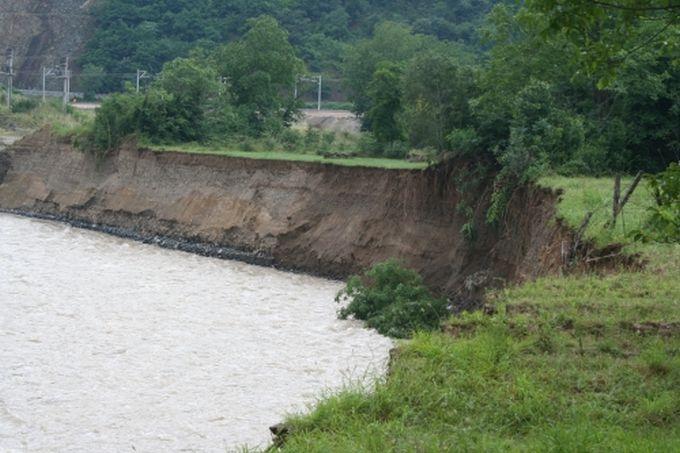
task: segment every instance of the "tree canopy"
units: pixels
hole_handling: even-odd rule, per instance
[[[314,72],[338,72],[346,44],[369,36],[377,24],[387,20],[410,25],[416,33],[430,35],[440,39],[459,42],[475,47],[479,42],[476,30],[495,0],[330,0],[322,2],[307,0],[275,0],[261,1],[239,0],[103,0],[96,3],[92,10],[95,21],[95,30],[86,47],[80,63],[101,67],[108,74],[130,73],[138,69],[159,72],[164,63],[178,57],[187,56],[192,48],[201,47],[211,49],[236,39],[248,29],[248,20],[263,15],[273,16],[290,35],[290,41],[297,53]],[[120,83],[113,78],[107,80],[109,89],[120,88]]]

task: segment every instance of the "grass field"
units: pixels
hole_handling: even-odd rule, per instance
[[[680,451],[680,245],[651,245],[641,248],[649,263],[644,272],[620,272],[615,274],[551,277],[489,294],[488,303],[495,314],[477,312],[450,319],[443,332],[418,334],[412,341],[400,343],[388,378],[378,382],[370,393],[355,386],[320,401],[310,414],[288,419],[292,432],[283,450],[304,452],[385,451],[557,451],[561,452],[594,451],[629,452]],[[571,224],[580,223],[586,211],[609,204],[614,180],[586,178],[548,178],[541,183],[566,189],[559,213]],[[641,186],[625,213],[626,229],[642,224],[647,188]],[[627,239],[623,225],[613,233],[601,230],[611,208],[605,208],[595,219],[588,233],[598,240]]]
[[[359,157],[343,158],[326,158],[316,154],[312,154],[277,151],[239,151],[226,148],[214,147],[191,144],[179,144],[181,145],[161,146],[152,145],[148,147],[156,151],[219,155],[233,157],[267,160],[280,160],[321,163],[353,167],[373,167],[391,169],[423,169],[427,167],[427,163],[413,162],[397,159]]]
[[[547,177],[539,180],[539,185],[552,188],[561,188],[564,192],[564,196],[558,207],[559,214],[570,226],[579,227],[588,211],[594,214],[585,235],[595,239],[598,244],[603,245],[613,242],[630,243],[629,232],[643,227],[647,209],[653,202],[650,192],[644,179],[639,185],[622,212],[614,229],[605,228],[605,224],[612,218],[612,201],[614,185],[614,177],[597,178],[591,177]],[[624,177],[621,184],[623,194],[633,181],[633,177]]]

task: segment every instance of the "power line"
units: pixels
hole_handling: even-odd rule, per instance
[[[0,16],[18,16],[41,17],[94,17],[94,14],[84,13],[43,13],[21,12],[4,12],[0,11]]]

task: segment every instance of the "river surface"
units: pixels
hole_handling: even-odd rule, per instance
[[[233,262],[211,259],[128,241],[59,224],[0,214],[0,451],[91,452],[231,451],[243,445],[266,447],[269,439],[268,427],[281,421],[286,413],[301,411],[323,394],[383,372],[391,342],[355,322],[337,321],[334,296],[341,287],[340,283]]]

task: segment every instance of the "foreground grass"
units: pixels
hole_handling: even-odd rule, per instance
[[[443,333],[420,333],[412,341],[400,343],[388,378],[378,382],[372,392],[353,388],[319,402],[311,414],[289,418],[292,434],[285,444],[284,451],[605,451],[680,451],[680,245],[654,245],[643,250],[650,264],[641,273],[623,272],[604,276],[592,275],[544,278],[535,282],[489,294],[488,303],[493,314],[473,313],[450,319]],[[568,220],[582,220],[586,201],[612,190],[610,180],[562,180],[569,183],[560,213]],[[629,220],[638,205],[640,222],[645,198],[638,195],[629,208]],[[604,239],[596,224],[590,233],[599,240]],[[608,234],[625,236],[623,231]]]
[[[410,162],[405,160],[381,158],[358,157],[342,158],[326,158],[317,154],[298,153],[283,151],[243,151],[215,146],[207,146],[192,144],[178,144],[180,145],[164,146],[152,145],[148,147],[155,151],[218,155],[231,157],[246,158],[264,160],[277,160],[321,163],[353,167],[373,167],[391,169],[423,169],[427,167],[427,163],[415,162]]]

